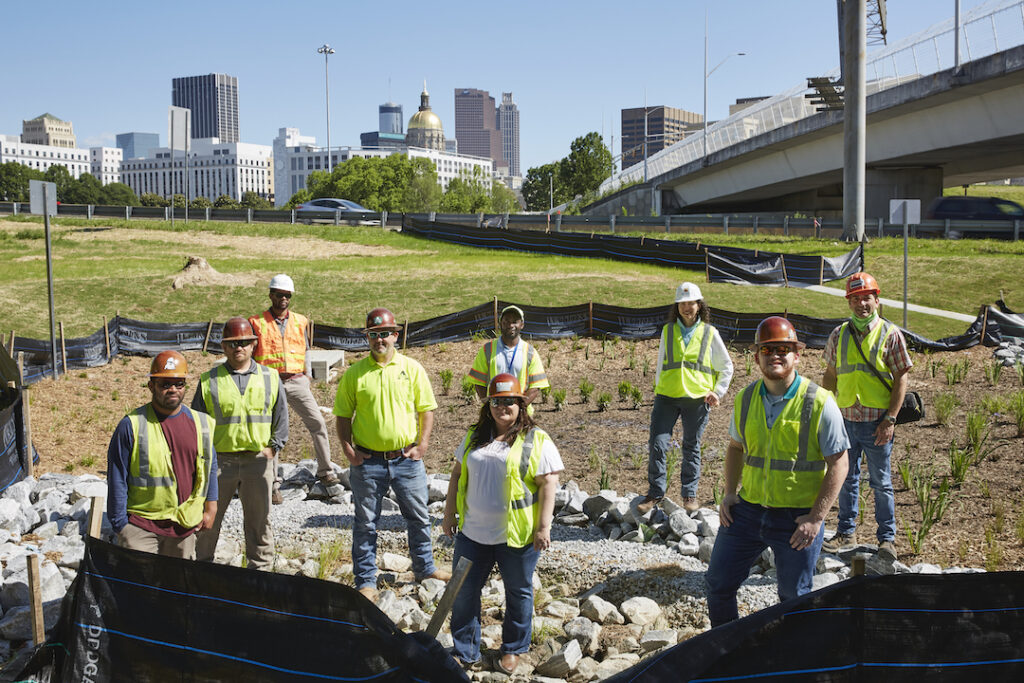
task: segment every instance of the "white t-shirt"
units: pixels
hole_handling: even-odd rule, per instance
[[[508,373],[518,377],[526,361],[526,356],[528,352],[521,339],[516,345],[511,347],[506,346],[500,337],[497,341],[497,348],[496,365],[497,373]]]
[[[501,440],[496,440],[469,452],[467,464],[469,471],[466,493],[466,512],[461,531],[474,542],[486,545],[499,545],[507,542],[507,521],[505,491],[507,472],[507,461],[510,445]],[[550,438],[544,439],[536,474],[544,475],[562,471],[564,467],[555,443]],[[462,463],[464,448],[461,444],[455,455],[456,462]]]

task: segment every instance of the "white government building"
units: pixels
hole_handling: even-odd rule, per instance
[[[213,201],[224,194],[239,202],[244,193],[251,191],[266,199],[273,195],[273,179],[271,171],[271,146],[237,142],[220,142],[217,138],[191,139],[188,160],[189,200],[203,196]],[[173,168],[170,147],[152,149],[146,157],[121,161],[121,179],[139,196],[146,193],[154,193],[166,198],[186,193],[185,154],[183,150],[174,151]]]
[[[44,173],[50,166],[57,165],[65,166],[73,178],[77,179],[84,173],[91,173],[91,159],[89,150],[80,148],[21,142],[20,135],[0,135],[0,163],[14,162]]]

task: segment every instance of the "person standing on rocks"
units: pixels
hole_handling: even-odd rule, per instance
[[[385,308],[376,308],[367,313],[365,331],[371,354],[347,368],[339,383],[333,410],[336,417],[336,429],[343,451],[352,466],[349,472],[355,510],[352,552],[356,588],[372,601],[376,598],[376,574],[377,523],[381,514],[383,497],[393,487],[406,525],[413,570],[418,580],[426,578],[451,579],[451,572],[435,567],[430,532],[427,477],[422,459],[428,450],[436,401],[426,372],[418,362],[396,351],[395,344],[400,329],[391,311]]]
[[[259,570],[272,569],[274,556],[274,544],[269,518],[276,456],[288,439],[288,416],[287,403],[278,373],[251,360],[256,338],[248,319],[234,316],[223,325],[222,342],[226,362],[201,375],[191,406],[215,417],[214,444],[218,454],[217,482],[223,501],[219,506],[212,528],[199,536],[196,555],[199,561],[213,562],[224,515],[237,491],[242,505],[247,566]]]
[[[555,495],[559,485],[559,474],[564,468],[558,450],[546,432],[538,428],[526,409],[527,402],[516,377],[504,372],[491,379],[477,423],[473,425],[455,455],[444,512],[443,533],[455,537],[454,564],[466,556],[473,563],[454,602],[450,623],[455,657],[466,667],[480,660],[481,592],[495,564],[499,566],[506,597],[501,655],[495,666],[510,676],[518,664],[518,656],[529,650],[532,632],[533,596],[532,577],[541,551],[549,547]]]
[[[499,339],[487,341],[478,352],[467,378],[476,386],[478,398],[485,399],[490,381],[495,376],[501,373],[507,373],[515,376],[521,387],[525,387],[524,396],[525,403],[532,415],[532,404],[539,396],[542,389],[550,387],[540,355],[533,346],[520,337],[525,318],[522,309],[514,305],[509,305],[502,309],[499,321],[501,335]]]
[[[188,371],[186,359],[179,352],[167,350],[160,353],[152,360],[148,385],[152,398],[150,402],[122,418],[115,430],[108,448],[107,477],[108,485],[107,516],[123,547],[172,557],[195,559],[196,532],[211,528],[217,513],[218,488],[216,479],[217,455],[213,442],[214,422],[210,416],[182,405]]]
[[[712,408],[718,406],[728,389],[733,373],[733,364],[727,349],[717,329],[709,323],[710,311],[697,284],[684,281],[677,289],[674,303],[669,307],[668,320],[662,330],[655,383],[655,397],[650,420],[648,478],[649,486],[647,494],[637,507],[640,516],[648,513],[666,494],[668,488],[667,475],[667,455],[676,421],[682,421],[681,495],[683,507],[691,513],[700,507],[697,496],[701,465],[702,436]]]
[[[257,337],[253,358],[256,362],[278,371],[283,384],[288,405],[301,419],[312,437],[317,466],[317,477],[331,498],[344,492],[332,467],[328,429],[319,405],[311,390],[310,378],[305,374],[305,354],[311,343],[308,318],[289,309],[295,289],[292,279],[287,274],[278,274],[272,278],[269,285],[270,307],[260,315],[250,317],[249,321]],[[275,458],[274,467],[274,487],[271,501],[276,504],[283,502]]]
[[[897,326],[881,318],[878,312],[880,288],[869,273],[859,272],[849,277],[846,284],[846,298],[852,314],[850,319],[833,330],[829,337],[823,356],[826,366],[821,386],[835,392],[851,444],[849,452],[849,471],[840,493],[837,533],[824,547],[832,552],[854,543],[858,512],[862,454],[866,457],[870,486],[873,490],[878,554],[893,562],[897,557],[894,542],[896,532],[895,505],[890,462],[897,416],[904,400],[908,382],[908,373],[912,365],[903,335]]]
[[[849,443],[839,410],[831,392],[798,375],[796,369],[804,344],[798,341],[795,329],[786,318],[768,317],[758,325],[754,347],[762,378],[743,389],[736,397],[724,467],[725,493],[719,508],[721,527],[715,541],[706,576],[708,609],[712,628],[738,618],[737,591],[766,546],[774,551],[780,601],[809,593],[823,538],[824,522],[848,471],[847,450]]]

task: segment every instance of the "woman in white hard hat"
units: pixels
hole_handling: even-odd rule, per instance
[[[647,514],[666,494],[668,485],[666,467],[667,457],[673,430],[677,421],[682,421],[682,457],[680,465],[682,505],[688,511],[696,511],[700,506],[697,495],[701,464],[701,441],[711,408],[717,406],[728,389],[733,373],[733,365],[727,349],[717,329],[709,323],[710,313],[697,284],[684,281],[677,289],[674,303],[669,308],[667,324],[662,329],[655,383],[655,396],[650,425],[648,473],[649,490],[637,507],[641,515]]]
[[[537,427],[529,413],[517,378],[504,372],[492,378],[477,422],[470,430],[455,456],[444,513],[443,532],[455,538],[453,567],[463,555],[473,563],[454,602],[451,618],[451,631],[454,643],[453,655],[467,668],[480,661],[480,635],[481,593],[496,563],[505,586],[505,607],[501,650],[494,667],[510,676],[517,667],[520,654],[528,652],[532,633],[533,599],[532,577],[541,551],[549,547],[555,494],[559,484],[559,472],[564,469],[559,452],[547,434]]]

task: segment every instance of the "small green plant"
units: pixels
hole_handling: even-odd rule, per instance
[[[602,463],[600,467],[599,490],[606,490],[611,488],[610,477],[606,465]]]
[[[985,540],[986,546],[984,560],[985,570],[991,572],[997,571],[1002,563],[1003,553],[1001,546],[995,536],[995,532],[991,527],[985,531]]]
[[[651,369],[651,362],[649,357],[645,357],[643,361],[642,368],[642,374],[645,378],[648,375]]]
[[[600,460],[596,453],[595,448],[591,445],[589,452],[587,461],[589,470],[592,471],[597,470],[600,464]]]
[[[991,425],[988,415],[983,411],[976,409],[967,414],[966,430],[967,448],[971,451],[972,465],[977,465],[996,453],[999,447],[990,445]]]
[[[950,464],[951,477],[954,483],[958,486],[964,482],[971,463],[970,451],[965,448],[959,448],[955,441],[951,441],[949,445],[948,452]]]
[[[475,330],[471,335],[471,341],[478,344],[485,342],[492,338],[493,332],[489,330]]]
[[[446,353],[449,349],[449,344],[446,342],[440,342],[436,347],[437,353]]]
[[[988,482],[983,480],[979,484],[979,490],[983,498],[987,499],[991,498],[991,494]]]
[[[999,360],[995,360],[984,366],[984,377],[990,386],[996,386],[1003,369],[1003,364]]]
[[[1015,528],[1015,533],[1018,543],[1024,545],[1024,509],[1022,509],[1016,521]]]
[[[95,457],[91,455],[83,457],[78,461],[80,465],[85,468],[89,468],[93,467],[96,461]]]
[[[713,487],[713,501],[716,507],[720,506],[721,502],[724,497],[724,486],[721,475],[720,473]]]
[[[601,371],[605,370],[604,369],[607,358],[607,356],[602,355],[601,359],[598,365],[598,369]]]
[[[934,404],[937,423],[944,426],[949,426],[953,412],[960,403],[959,399],[951,392],[942,392],[936,396]]]
[[[598,410],[602,412],[607,410],[610,405],[612,401],[612,395],[608,392],[601,392],[596,399]]]
[[[551,387],[544,387],[540,389],[540,404],[547,404],[549,398],[551,393]]]
[[[592,382],[585,378],[579,383],[578,389],[580,397],[581,403],[589,403],[592,394],[595,388]]]
[[[1024,390],[1014,393],[1010,398],[1009,407],[1012,414],[1017,428],[1017,436],[1024,436]]]
[[[64,465],[64,471],[69,472],[73,472],[75,468],[75,464],[71,462],[69,462]]]
[[[573,366],[573,363],[572,358],[568,358],[566,362],[566,373],[570,372]]]
[[[634,410],[638,409],[642,406],[643,402],[643,394],[642,390],[638,387],[634,387],[631,389],[630,398]]]
[[[632,391],[632,385],[627,381],[621,381],[618,386],[618,394],[619,400],[624,402],[628,400]]]
[[[330,577],[346,555],[346,549],[349,545],[344,541],[344,537],[339,533],[331,542],[321,543],[319,549],[318,560],[317,578],[323,580]]]
[[[897,466],[897,470],[900,476],[902,482],[905,489],[909,490],[911,487],[911,467],[909,459],[904,459],[899,462]]]
[[[970,366],[970,359],[964,358],[956,363],[946,366],[945,371],[947,385],[950,386],[961,383],[966,377]]]
[[[744,349],[744,357],[745,373],[748,377],[751,374],[754,362],[753,355],[749,349]]]
[[[563,409],[566,403],[566,389],[555,389],[552,393],[555,411],[559,411]]]
[[[553,356],[549,353],[545,362],[545,367],[550,370],[552,366],[552,360]]]
[[[578,350],[583,347],[583,344],[578,336],[579,335],[574,334],[570,339],[571,343],[571,349],[574,351]]]
[[[585,360],[589,360],[589,344],[584,347],[585,356]]]
[[[1018,362],[1013,366],[1016,377],[1017,376],[1019,384],[1024,387],[1024,364]]]
[[[957,553],[958,558],[961,563],[965,563],[967,559],[969,551],[969,548],[966,540],[961,540],[958,546]]]
[[[451,387],[454,376],[453,371],[450,369],[446,368],[439,371],[439,376],[441,381],[442,393],[444,395],[448,395]]]
[[[1004,504],[1000,501],[993,500],[991,504],[991,513],[993,518],[992,527],[995,533],[1003,533],[1005,522],[1005,511]]]
[[[933,525],[942,519],[951,501],[950,492],[950,481],[948,477],[942,477],[939,483],[938,491],[933,494],[934,482],[934,474],[931,468],[927,470],[918,466],[911,466],[910,472],[911,484],[910,488],[915,495],[921,511],[922,519],[920,526],[916,529],[906,527],[906,533],[909,543],[914,554],[919,554],[923,545],[924,541]]]
[[[461,398],[467,403],[472,403],[476,398],[476,384],[468,377],[463,377],[461,385]]]
[[[114,388],[111,392],[111,400],[116,402],[120,399],[120,395],[118,390]]]
[[[983,410],[991,416],[994,417],[1005,412],[1007,407],[1007,404],[1002,397],[995,395],[989,394],[982,397],[979,404]]]
[[[666,467],[667,481],[673,481],[673,474],[677,465],[680,462],[682,455],[681,451],[677,446],[668,450],[666,454]]]
[[[644,463],[646,458],[646,454],[641,450],[636,450],[631,453],[632,464],[634,469],[640,469]]]
[[[927,368],[931,378],[934,379],[937,377],[938,371],[941,368],[946,364],[943,360],[936,359],[928,362]]]

